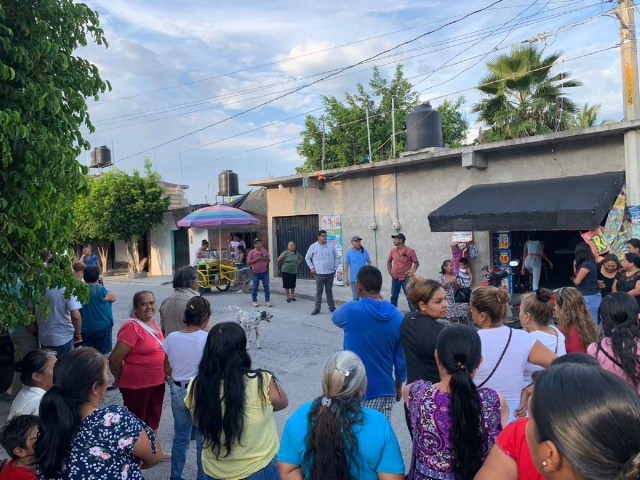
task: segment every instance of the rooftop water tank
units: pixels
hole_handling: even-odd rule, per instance
[[[415,151],[432,147],[443,147],[443,139],[441,114],[431,106],[429,101],[417,106],[413,111],[406,116],[405,125],[406,144],[405,151]]]
[[[239,182],[237,174],[230,170],[225,170],[218,175],[219,192],[218,195],[223,196],[231,197],[239,195]]]
[[[90,168],[101,168],[112,165],[111,152],[109,148],[105,146],[101,146],[95,148],[91,153],[91,163]]]

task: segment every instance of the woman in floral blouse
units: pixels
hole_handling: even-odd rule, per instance
[[[104,396],[109,383],[106,358],[93,348],[82,348],[71,351],[60,358],[54,369],[54,385],[44,396],[40,405],[40,422],[38,439],[35,444],[37,477],[42,480],[56,479],[63,480],[79,479],[88,480],[92,479],[143,480],[141,469],[151,467],[162,461],[162,451],[151,429],[124,407],[119,406],[97,407]]]

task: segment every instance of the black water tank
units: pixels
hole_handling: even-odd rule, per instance
[[[112,164],[111,157],[111,152],[109,148],[105,146],[97,147],[91,152],[91,168],[100,168],[108,166]]]
[[[405,130],[406,140],[405,151],[415,151],[432,147],[443,147],[443,140],[441,114],[430,105],[429,101],[417,106],[411,113],[406,116],[405,125]]]
[[[239,182],[237,174],[230,170],[226,170],[221,172],[218,177],[219,191],[218,196],[239,196]]]

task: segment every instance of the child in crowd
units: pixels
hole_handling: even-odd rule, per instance
[[[2,470],[0,473],[0,480],[35,480],[36,478],[34,458],[35,454],[33,446],[37,438],[37,427],[38,417],[31,415],[21,415],[12,419],[0,432],[0,443],[5,450],[10,455],[11,459]]]

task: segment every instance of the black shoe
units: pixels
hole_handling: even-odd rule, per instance
[[[291,297],[292,302],[293,301],[297,301],[297,300],[295,297]]]
[[[311,315],[316,315],[320,313],[320,310],[314,309],[311,313]]]
[[[328,310],[332,313],[337,309],[335,308],[331,308]]]
[[[287,298],[286,302],[287,300],[287,303],[289,303],[291,302],[291,298]]]

